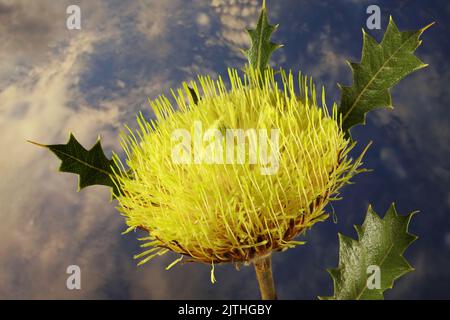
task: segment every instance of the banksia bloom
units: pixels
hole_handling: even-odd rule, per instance
[[[354,161],[347,156],[352,146],[341,129],[335,105],[328,113],[323,92],[321,107],[316,99],[316,91],[312,82],[299,75],[298,79],[282,71],[278,81],[270,68],[263,74],[249,68],[243,77],[235,70],[229,69],[229,90],[222,79],[215,81],[209,77],[199,77],[199,81],[186,84],[173,94],[176,107],[164,95],[149,103],[157,119],[146,121],[142,115],[138,118],[140,128],[136,133],[131,130],[122,136],[122,145],[126,154],[126,165],[116,158],[117,166],[124,169],[117,172],[116,179],[120,193],[117,198],[130,231],[139,228],[149,232],[148,242],[143,245],[147,250],[137,256],[143,263],[170,250],[196,261],[213,265],[226,262],[247,263],[276,251],[284,250],[296,246],[295,237],[328,217],[324,207],[335,198],[341,188],[359,171],[360,159]],[[243,140],[235,131],[244,133]]]

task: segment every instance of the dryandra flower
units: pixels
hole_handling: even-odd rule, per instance
[[[323,92],[321,107],[317,103],[315,88],[311,81],[299,75],[298,80],[282,71],[277,75],[270,69],[263,75],[249,68],[243,77],[236,70],[230,69],[229,81],[213,80],[209,77],[200,77],[197,82],[186,83],[176,92],[172,92],[176,106],[163,96],[150,103],[156,119],[148,121],[141,115],[138,119],[140,129],[122,135],[122,143],[126,156],[126,167],[116,156],[116,162],[123,170],[116,173],[116,181],[121,192],[117,197],[129,231],[139,228],[149,232],[143,247],[149,249],[136,256],[144,263],[171,250],[182,255],[171,266],[187,255],[191,261],[203,262],[211,265],[228,262],[247,263],[276,251],[284,250],[301,243],[294,240],[301,233],[327,218],[326,205],[335,199],[340,189],[353,176],[360,171],[361,157],[353,161],[347,154],[353,146],[342,131],[335,106],[328,113]],[[266,135],[246,134],[244,141],[233,140],[236,148],[230,152],[224,147],[230,129],[253,133],[266,132]],[[254,156],[251,149],[255,146],[259,157],[263,148],[270,150],[272,163],[249,160]],[[193,138],[179,150],[180,136],[173,134],[182,130]],[[246,147],[244,155],[235,155],[243,143]],[[216,134],[199,136],[199,124],[203,133],[207,130]],[[183,161],[175,161],[177,152],[183,153]],[[277,170],[265,171],[270,165]],[[270,133],[276,132],[274,140]]]

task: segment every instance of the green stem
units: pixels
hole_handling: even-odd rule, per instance
[[[271,255],[261,257],[257,258],[253,263],[255,268],[256,275],[258,282],[261,294],[262,300],[276,300],[277,298],[272,272],[272,262]]]

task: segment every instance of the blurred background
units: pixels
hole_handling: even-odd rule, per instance
[[[196,264],[178,265],[169,271],[164,268],[178,256],[170,254],[137,268],[132,256],[140,251],[138,238],[142,233],[120,235],[125,226],[106,188],[96,186],[76,194],[77,178],[72,174],[57,174],[59,162],[51,153],[27,143],[28,139],[48,144],[65,143],[71,131],[85,147],[91,147],[100,133],[108,157],[112,150],[120,152],[117,135],[125,123],[133,127],[136,113],[143,110],[148,115],[147,97],[152,99],[198,74],[224,75],[228,66],[241,67],[245,62],[238,49],[249,46],[244,28],[255,24],[261,2],[254,0],[148,0],[53,1],[49,0],[0,0],[0,299],[258,299],[259,295],[253,269],[245,266],[238,272],[230,265],[216,267],[217,284],[210,284],[210,267]],[[450,72],[449,31],[450,3],[446,1],[362,1],[352,0],[330,1],[269,0],[270,21],[281,25],[273,40],[286,46],[274,54],[272,64],[312,75],[318,85],[326,86],[328,104],[340,100],[336,83],[351,84],[351,73],[344,60],[359,61],[368,4],[378,4],[382,12],[382,30],[368,31],[379,40],[387,25],[388,18],[391,14],[401,30],[420,28],[435,20],[437,24],[423,34],[424,43],[416,53],[429,67],[410,76],[398,85],[393,92],[394,110],[370,113],[366,126],[353,129],[353,135],[359,142],[359,150],[370,141],[374,142],[365,159],[366,166],[375,171],[357,176],[354,185],[347,186],[343,192],[344,200],[334,203],[338,224],[330,220],[316,225],[303,238],[308,244],[274,256],[274,269],[279,297],[283,299],[311,299],[332,293],[332,280],[324,269],[336,266],[338,259],[338,232],[356,237],[352,224],[361,224],[369,202],[381,216],[394,201],[400,214],[421,210],[411,223],[411,231],[420,237],[405,254],[417,271],[400,279],[385,296],[390,299],[450,299],[450,151],[449,140]],[[69,31],[66,27],[66,8],[74,3],[81,7],[83,29]],[[66,287],[68,265],[79,265],[82,273],[82,290],[69,291]]]

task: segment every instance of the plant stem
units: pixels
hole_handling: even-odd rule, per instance
[[[253,263],[254,265],[259,286],[262,300],[276,300],[277,298],[272,272],[272,261],[270,253],[269,255],[257,258]]]

